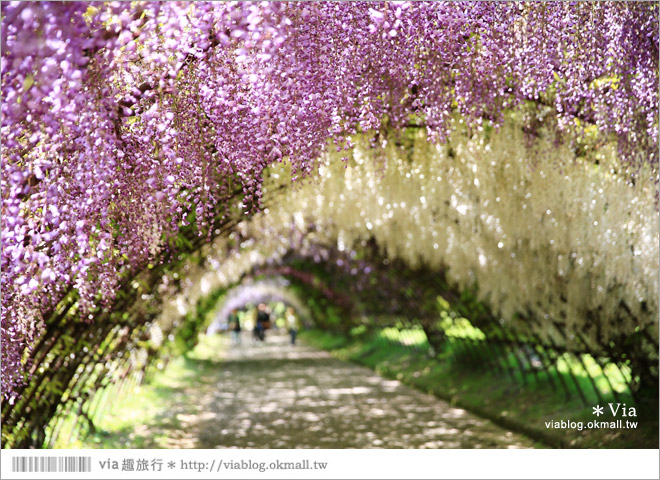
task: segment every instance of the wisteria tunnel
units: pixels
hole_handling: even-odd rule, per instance
[[[279,447],[654,447],[658,445],[659,226],[658,217],[658,2],[18,2],[2,2],[2,447],[45,448],[74,446]],[[144,392],[167,392],[168,410],[114,442],[107,419]],[[624,404],[640,427],[578,432],[546,427],[554,418],[589,419],[594,405]],[[262,341],[257,330],[269,326]]]

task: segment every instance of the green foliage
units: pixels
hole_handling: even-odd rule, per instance
[[[208,375],[219,367],[223,350],[219,336],[202,336],[196,347],[189,351],[187,356],[180,356],[173,360],[165,367],[154,371],[149,381],[140,386],[135,385],[122,388],[109,388],[101,401],[107,408],[96,420],[96,432],[83,428],[76,435],[76,424],[78,420],[75,415],[70,415],[54,448],[167,448],[167,436],[158,432],[138,432],[134,425],[150,423],[155,428],[184,428],[177,416],[172,414],[172,405],[177,404],[181,414],[191,414],[197,405],[183,397],[182,389],[197,389]]]
[[[393,378],[490,419],[508,428],[522,432],[546,445],[559,447],[586,448],[653,448],[658,443],[658,412],[648,411],[637,429],[611,431],[607,429],[586,429],[581,432],[566,430],[548,431],[544,425],[545,421],[559,418],[584,422],[593,419],[591,406],[584,406],[577,396],[567,400],[561,392],[553,389],[548,382],[526,383],[512,382],[487,370],[475,370],[461,361],[461,344],[447,342],[439,354],[431,356],[427,350],[405,347],[406,332],[391,328],[368,335],[362,333],[348,336],[319,330],[308,330],[301,333],[301,340],[329,351],[338,358],[368,366],[382,375]],[[585,372],[577,376],[585,388],[590,385]],[[622,401],[632,405],[632,398],[626,397]],[[605,396],[606,400],[613,401],[611,396]]]
[[[192,350],[198,343],[200,333],[208,326],[212,319],[212,315],[221,297],[225,292],[225,290],[217,290],[211,294],[198,300],[196,307],[193,311],[187,313],[182,321],[174,333],[174,351],[179,354],[185,354]]]

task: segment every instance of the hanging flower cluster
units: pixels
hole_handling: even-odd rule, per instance
[[[79,310],[85,317],[99,307],[108,308],[122,281],[166,250],[170,238],[193,217],[202,235],[215,217],[233,209],[230,199],[239,191],[244,209],[260,204],[263,169],[277,161],[291,163],[293,177],[311,174],[330,137],[338,150],[350,148],[350,136],[361,131],[422,125],[434,141],[445,141],[450,133],[452,112],[460,112],[472,129],[502,122],[504,111],[529,102],[556,115],[559,130],[578,138],[596,129],[600,137],[616,136],[624,163],[657,164],[658,10],[657,3],[601,3],[407,2],[308,3],[120,2],[8,2],[2,4],[2,322],[2,390],[9,393],[22,376],[22,357],[39,332],[39,326],[66,295],[77,294]]]

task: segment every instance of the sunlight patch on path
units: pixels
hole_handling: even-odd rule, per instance
[[[197,403],[196,412],[178,417],[183,431],[169,432],[168,447],[199,448],[531,448],[534,442],[427,394],[416,391],[396,381],[377,376],[369,369],[332,358],[328,353],[304,345],[290,346],[286,335],[270,335],[264,344],[254,344],[246,334],[242,346],[229,347],[214,377],[205,380],[201,388],[185,392],[188,401]]]

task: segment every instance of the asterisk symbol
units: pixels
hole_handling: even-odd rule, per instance
[[[169,461],[168,464],[168,468],[173,469],[175,468],[176,464],[174,461]]]
[[[592,407],[593,413],[594,414],[598,416],[601,416],[599,415],[603,414],[603,407],[599,405],[595,407]]]

